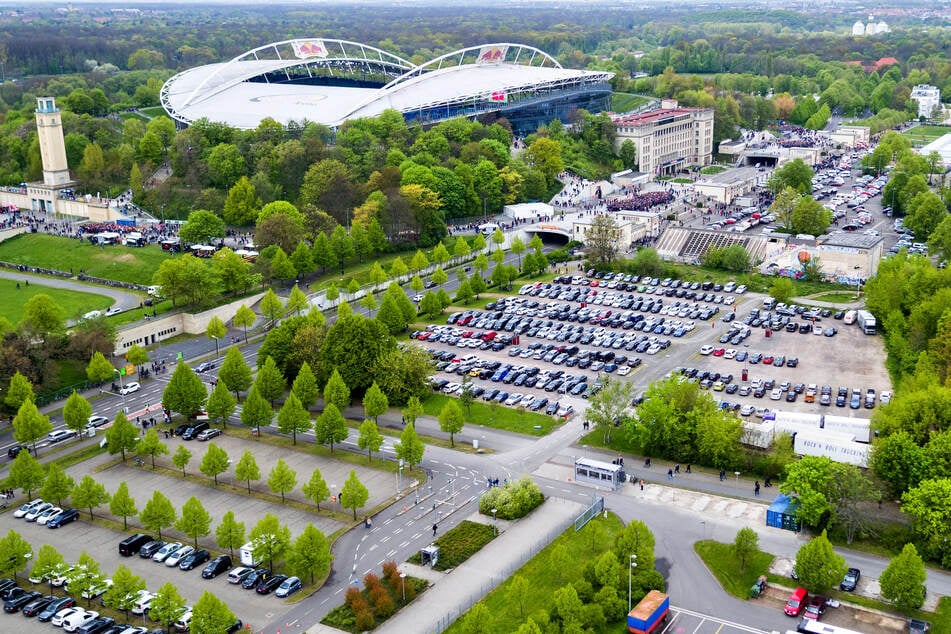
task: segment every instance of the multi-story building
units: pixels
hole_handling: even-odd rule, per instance
[[[936,108],[940,105],[940,92],[939,88],[929,85],[915,85],[911,92],[910,98],[916,100],[918,104],[918,116],[928,118],[932,117]]]
[[[616,126],[618,148],[627,138],[635,142],[639,171],[655,175],[672,174],[689,165],[708,165],[712,159],[714,118],[714,109],[684,108],[678,107],[677,102],[664,100],[661,108],[637,114],[617,117],[613,120]]]

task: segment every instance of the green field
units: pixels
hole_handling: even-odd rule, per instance
[[[947,134],[951,133],[951,127],[947,126],[920,125],[901,133],[911,141],[914,146],[923,146]]]
[[[0,278],[0,314],[14,324],[18,324],[22,320],[24,312],[24,306],[29,299],[36,295],[44,293],[50,296],[58,306],[62,308],[67,319],[73,319],[93,310],[103,310],[112,305],[113,300],[105,296],[69,290],[43,286],[34,282],[27,286],[21,283],[18,290],[16,281]]]
[[[480,398],[475,399],[471,406],[471,413],[467,413],[463,407],[465,426],[471,429],[472,425],[483,426],[536,436],[548,435],[562,421],[553,417],[538,413],[506,406],[495,403],[487,404]],[[449,399],[459,400],[442,394],[431,394],[422,403],[425,415],[437,416]]]
[[[164,110],[161,106],[155,106],[153,107],[140,108],[138,112],[139,112],[149,117],[164,115],[166,114]]]
[[[629,112],[641,106],[649,101],[649,98],[634,94],[626,93],[612,93],[611,98],[611,110],[620,113]]]
[[[701,169],[700,172],[701,174],[710,175],[720,173],[727,170],[728,168],[718,165],[711,165]]]
[[[114,245],[101,248],[86,241],[62,237],[39,234],[22,234],[0,244],[0,260],[28,266],[74,272],[78,274],[81,269],[91,276],[148,286],[160,263],[171,256],[155,245],[139,248]]]

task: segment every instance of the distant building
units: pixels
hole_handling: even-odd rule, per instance
[[[739,168],[729,169],[720,173],[706,176],[694,183],[694,191],[698,194],[706,196],[720,203],[731,204],[736,198],[752,192],[758,180],[759,172],[755,167],[741,167]]]
[[[874,16],[869,16],[867,25],[860,20],[853,24],[851,32],[852,36],[873,36],[888,33],[890,32],[890,28],[885,21],[874,22]]]
[[[940,89],[934,86],[921,84],[914,86],[911,92],[910,97],[918,102],[918,116],[928,118],[932,117],[936,108],[940,106]]]
[[[706,165],[712,162],[714,109],[680,108],[674,100],[663,100],[660,108],[642,113],[617,117],[613,120],[616,126],[618,148],[627,138],[635,142],[639,171],[655,175],[672,174],[689,165]]]
[[[861,36],[865,35],[865,26],[863,22],[859,20],[855,22],[852,28],[852,36]]]
[[[840,125],[835,131],[829,135],[832,141],[849,148],[854,148],[868,145],[870,138],[870,128],[867,126],[848,126]]]

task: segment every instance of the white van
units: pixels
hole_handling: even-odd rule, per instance
[[[848,310],[843,317],[843,323],[849,325],[854,324],[856,317],[856,310]]]
[[[479,225],[478,229],[482,234],[487,235],[491,235],[500,228],[498,224],[494,223],[484,223],[486,224]]]

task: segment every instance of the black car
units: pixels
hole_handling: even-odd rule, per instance
[[[232,565],[231,557],[227,555],[220,555],[209,562],[202,571],[202,577],[206,579],[211,579],[230,569]]]
[[[4,604],[4,611],[8,613],[14,613],[19,611],[26,605],[34,600],[43,596],[43,594],[37,591],[25,592],[13,598],[7,600]]]
[[[77,630],[78,634],[101,634],[116,624],[113,618],[101,616],[82,626]]]
[[[0,579],[0,599],[4,600],[8,598],[8,592],[17,586],[14,580],[7,578],[3,578],[5,579]]]
[[[25,450],[29,452],[29,447],[25,445],[17,445],[11,446],[8,450],[8,458],[14,459],[18,456],[21,451]]]
[[[47,521],[46,527],[50,529],[54,529],[74,521],[79,518],[79,511],[76,509],[67,509]]]
[[[861,575],[860,569],[854,568],[849,568],[845,576],[840,584],[840,589],[844,591],[854,591],[856,588]]]
[[[210,552],[204,549],[201,549],[193,552],[185,556],[181,561],[179,565],[180,570],[188,571],[206,562],[210,559]]]
[[[255,591],[259,594],[265,595],[269,594],[275,590],[287,579],[287,575],[276,574],[265,579],[256,586]]]
[[[167,542],[159,540],[153,540],[144,545],[140,548],[138,553],[141,558],[150,559],[159,550],[166,545]]]
[[[234,622],[226,631],[226,634],[235,634],[243,628],[243,622],[239,619]]]
[[[7,601],[20,597],[28,592],[24,589],[17,586],[11,586],[3,591],[0,595],[0,599]]]
[[[798,365],[798,358],[796,357],[791,357],[786,361],[786,366],[790,368],[796,368]]]
[[[270,574],[268,569],[263,568],[259,568],[247,576],[242,583],[242,588],[247,589],[255,588],[266,576]]]
[[[76,605],[75,600],[71,597],[66,597],[56,598],[37,614],[37,619],[42,622],[49,622],[59,611]]]
[[[37,616],[38,613],[44,609],[55,600],[55,597],[47,596],[40,596],[29,602],[23,607],[22,612],[25,617],[30,617]]]
[[[173,433],[176,436],[182,436],[188,428],[192,426],[191,424],[181,424],[174,428]]]

